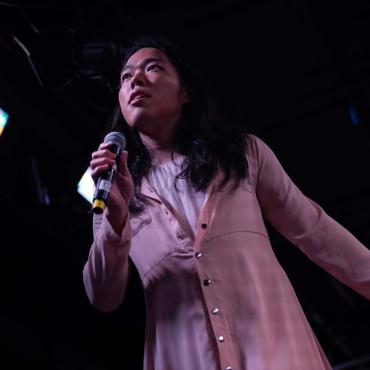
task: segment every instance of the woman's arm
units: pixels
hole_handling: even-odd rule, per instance
[[[346,229],[325,213],[321,207],[302,193],[288,176],[272,151],[264,142],[255,136],[251,136],[249,146],[255,159],[256,191],[264,217],[283,235],[292,243],[301,249],[310,259],[330,273],[343,283],[347,285],[368,299],[370,299],[370,251]]]
[[[117,171],[104,212],[100,215],[94,215],[93,222],[93,228],[94,240],[90,250],[89,256],[83,270],[83,279],[86,292],[91,303],[98,309],[105,312],[111,311],[117,308],[123,300],[127,284],[129,269],[129,255],[131,240],[131,232],[129,222],[128,207],[134,191],[133,181],[127,165],[127,151],[122,152],[118,159],[109,149],[109,143],[101,143],[97,151],[93,152],[90,164],[92,170],[91,175],[96,185],[99,174],[118,162]]]
[[[131,234],[127,218],[123,229],[121,235],[118,235],[113,229],[105,215],[94,215],[93,222],[94,240],[90,250],[89,256],[83,270],[83,279],[87,295],[91,304],[99,310],[104,312],[108,312],[117,308],[123,301],[127,285],[129,273],[129,255],[131,240]]]

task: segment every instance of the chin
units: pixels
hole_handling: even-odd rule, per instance
[[[150,120],[150,116],[148,115],[144,112],[135,112],[136,114],[131,116],[131,120],[130,121],[132,126],[137,127],[135,126],[140,126],[144,124]]]
[[[145,134],[148,134],[152,125],[151,124],[153,121],[153,119],[141,119],[137,120],[134,120],[129,123],[128,123],[131,128],[136,130]]]

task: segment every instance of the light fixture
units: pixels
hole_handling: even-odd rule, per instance
[[[77,188],[78,193],[83,197],[90,203],[92,204],[93,203],[94,189],[95,186],[93,181],[91,177],[91,168],[89,167],[85,172],[78,183]]]
[[[0,108],[0,136],[1,136],[8,121],[9,116],[5,111]]]

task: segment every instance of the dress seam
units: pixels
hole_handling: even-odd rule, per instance
[[[170,256],[174,254],[178,253],[178,251],[173,251],[175,252],[171,252],[167,254],[161,259],[154,264],[144,273],[142,278],[144,279],[155,267],[166,259]]]
[[[218,237],[219,237],[236,233],[251,233],[260,235],[268,239],[267,235],[263,234],[264,233],[248,230],[238,230],[234,231],[225,233],[218,234],[208,239],[206,237],[204,240],[205,243],[207,243],[213,240]]]

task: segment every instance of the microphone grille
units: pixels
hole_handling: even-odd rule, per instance
[[[116,131],[112,131],[106,135],[104,139],[104,143],[113,143],[118,146],[119,146],[121,150],[122,152],[125,148],[126,144],[126,140],[124,136],[121,132]]]

